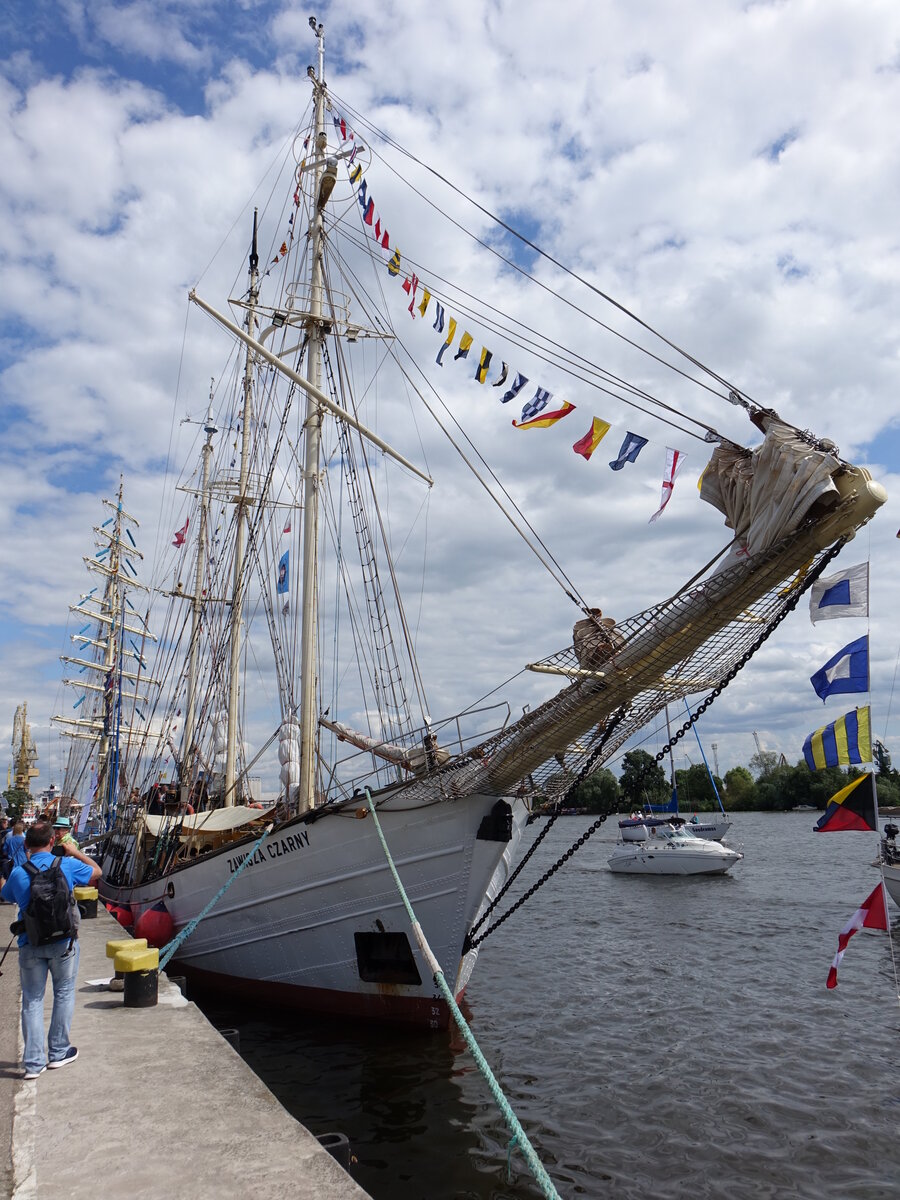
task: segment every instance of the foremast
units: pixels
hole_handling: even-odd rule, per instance
[[[251,444],[250,440],[254,370],[253,354],[248,347],[244,365],[240,470],[237,495],[235,499],[235,545],[229,639],[230,645],[228,687],[226,754],[223,803],[227,807],[235,805],[236,752],[238,729],[241,631],[247,576],[245,560],[247,515],[251,500],[248,494]],[[246,326],[249,337],[254,339],[257,323],[256,312],[259,295],[259,283],[257,239],[257,214],[254,210],[253,233],[249,263],[249,281]]]
[[[304,811],[315,806],[317,707],[317,686],[316,669],[319,490],[319,460],[323,411],[313,392],[307,393],[303,503],[303,555],[299,717],[301,754],[298,811]],[[318,71],[315,81],[315,141],[314,194],[316,198],[311,225],[311,268],[307,378],[313,388],[321,392],[322,346],[324,333],[322,320],[323,300],[323,222],[322,181],[326,165],[327,136],[325,125],[324,29],[321,23],[313,27],[317,37]]]
[[[194,777],[196,711],[199,662],[199,650],[203,612],[203,582],[206,565],[206,552],[209,506],[210,502],[210,477],[213,448],[212,438],[217,432],[212,413],[213,391],[212,384],[204,427],[206,436],[202,451],[200,506],[194,585],[191,601],[191,638],[190,642],[184,728],[183,733],[180,778],[183,800],[187,800]]]

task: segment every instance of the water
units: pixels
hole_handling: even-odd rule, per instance
[[[862,932],[849,945],[834,992],[824,987],[838,932],[876,883],[874,834],[813,835],[814,814],[740,814],[728,840],[746,852],[728,877],[681,879],[612,876],[605,864],[616,830],[612,821],[486,943],[463,1006],[477,1040],[562,1196],[645,1198],[701,1197],[868,1200],[900,1196],[900,1072],[897,1061],[898,1005],[888,936]],[[507,1131],[486,1086],[457,1034],[433,1035],[333,1024],[301,1015],[260,1017],[239,1008],[206,1009],[216,1024],[240,1028],[242,1055],[290,1111],[315,1133],[344,1131],[356,1157],[351,1173],[375,1200],[529,1200],[540,1195],[520,1154],[512,1153],[512,1182],[507,1182]],[[531,883],[591,822],[586,818],[559,819],[524,873]],[[894,952],[900,961],[900,910],[891,906]],[[526,830],[526,845],[542,826]]]

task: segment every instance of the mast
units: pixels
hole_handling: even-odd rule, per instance
[[[203,609],[203,580],[206,563],[205,551],[208,519],[210,466],[212,454],[212,437],[217,431],[212,417],[213,395],[212,381],[204,430],[206,438],[202,451],[202,474],[199,523],[193,594],[191,598],[192,621],[187,686],[186,711],[182,746],[181,769],[182,799],[186,799],[184,789],[193,774],[193,747],[195,720],[200,632]]]
[[[312,393],[308,393],[305,426],[302,595],[300,682],[300,735],[301,750],[298,810],[303,811],[315,805],[315,740],[317,720],[316,703],[317,692],[316,665],[319,474],[319,456],[323,411]],[[309,341],[307,367],[307,378],[316,389],[321,390],[323,326],[322,322],[323,254],[323,213],[318,201],[320,185],[324,171],[327,136],[325,129],[324,64],[324,27],[309,18],[318,42],[318,73],[316,78],[314,195],[317,199],[311,223],[311,263]]]
[[[241,628],[246,580],[245,561],[245,531],[248,502],[247,488],[250,463],[250,432],[252,408],[253,359],[249,347],[245,357],[243,387],[242,432],[240,471],[235,517],[236,529],[230,628],[230,653],[228,683],[227,733],[224,791],[224,806],[233,806],[235,802],[236,753],[239,697],[239,672],[241,648]],[[252,244],[249,259],[249,286],[246,324],[249,335],[253,339],[256,329],[256,312],[259,290],[257,239],[257,210],[254,210]]]
[[[123,502],[123,480],[120,476],[113,528],[113,535],[110,541],[107,585],[100,610],[110,621],[102,662],[104,675],[103,720],[97,756],[98,791],[104,818],[112,808],[117,772],[114,765],[111,774],[109,760],[111,739],[117,707],[117,692],[121,686],[121,680],[116,669],[124,621],[124,605],[119,576]]]

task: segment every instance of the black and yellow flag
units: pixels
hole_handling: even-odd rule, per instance
[[[872,773],[866,773],[856,778],[853,782],[833,795],[828,804],[824,814],[814,828],[816,832],[849,830],[868,831],[877,831],[877,801],[875,777]]]

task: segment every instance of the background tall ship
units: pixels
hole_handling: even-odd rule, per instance
[[[400,595],[413,576],[392,533],[391,487],[409,504],[432,484],[429,474],[374,431],[380,408],[398,385],[414,396],[448,436],[463,468],[485,469],[439,418],[422,375],[383,311],[384,283],[401,274],[413,314],[417,280],[375,233],[360,179],[376,160],[377,134],[331,94],[325,82],[323,30],[313,22],[318,48],[310,114],[299,128],[261,215],[254,215],[246,276],[225,315],[194,291],[191,298],[227,340],[228,360],[213,382],[197,461],[180,481],[186,503],[168,557],[155,573],[162,597],[151,610],[160,645],[150,671],[162,683],[157,701],[125,730],[129,756],[112,768],[107,744],[103,820],[115,819],[104,845],[104,896],[138,913],[163,908],[179,931],[215,902],[178,951],[179,966],[199,981],[295,1006],[440,1027],[448,1020],[427,965],[413,942],[365,799],[370,792],[392,854],[432,950],[459,996],[478,959],[473,932],[506,881],[534,798],[561,798],[583,772],[600,766],[672,701],[722,686],[752,655],[849,537],[875,514],[886,493],[827,442],[793,428],[694,361],[702,386],[745,411],[763,445],[750,451],[701,424],[702,438],[714,446],[700,495],[724,514],[729,532],[721,554],[696,570],[681,592],[623,622],[604,620],[567,580],[563,588],[579,609],[571,646],[527,668],[560,681],[557,694],[516,721],[502,702],[435,719],[413,649],[418,625]],[[589,358],[545,345],[545,354],[588,387],[618,387],[653,404],[645,390],[609,378]],[[280,797],[263,808],[251,780],[278,754]],[[522,514],[508,510],[510,523],[527,541],[532,535]],[[509,324],[508,335],[533,346],[534,331]],[[493,318],[470,294],[471,312]],[[539,562],[557,571],[548,551]]]

